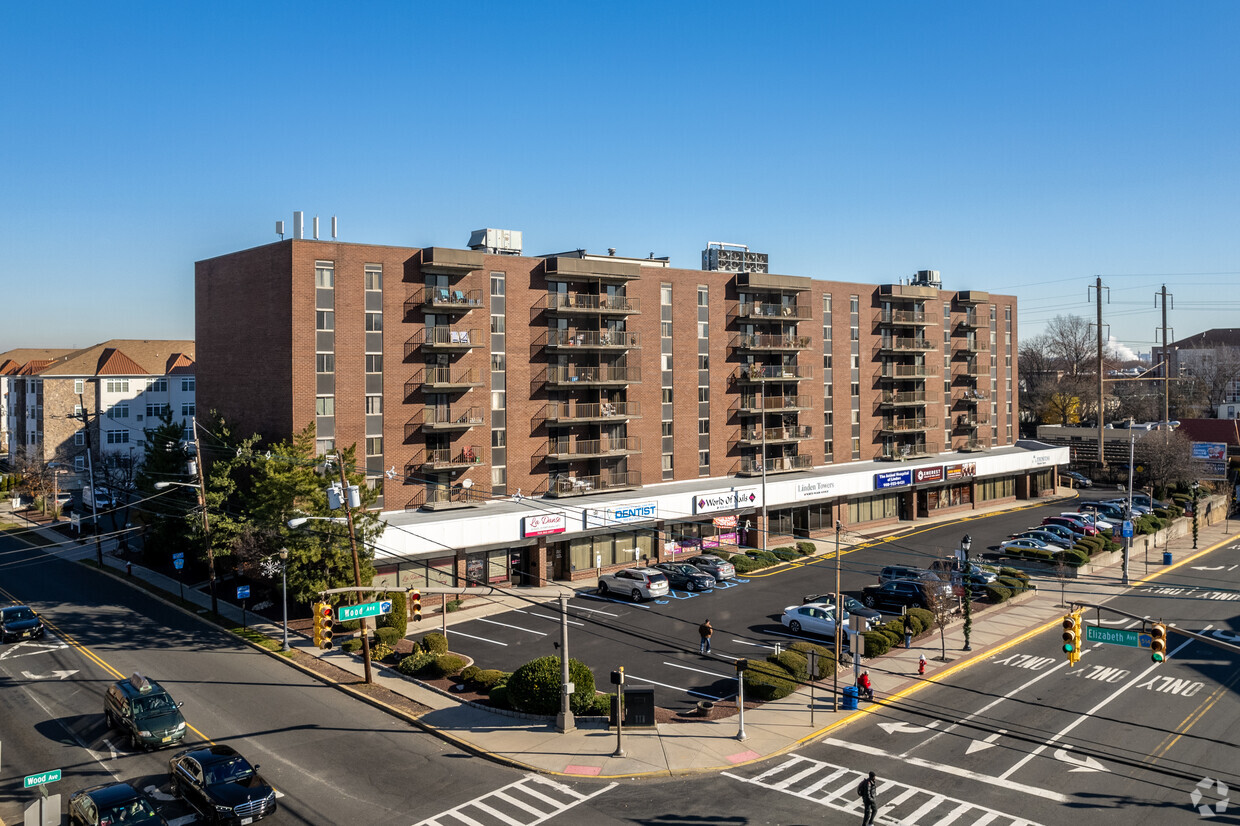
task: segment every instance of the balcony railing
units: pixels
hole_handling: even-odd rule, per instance
[[[785,396],[764,396],[753,394],[744,394],[738,402],[735,409],[742,413],[753,413],[802,410],[810,408],[811,398],[807,395]]]
[[[887,310],[880,312],[879,323],[886,325],[929,325],[931,321],[927,313],[923,311],[901,310]]]
[[[614,314],[619,315],[640,313],[640,299],[623,296],[615,296],[584,294],[555,293],[547,296],[546,306],[549,311],[557,313],[573,313]]]
[[[903,444],[901,445],[884,445],[879,457],[880,459],[890,461],[902,461],[930,456],[928,450],[924,444]]]
[[[887,406],[919,406],[937,403],[937,397],[929,397],[923,389],[915,391],[884,391],[880,398],[880,403]]]
[[[544,420],[549,423],[562,424],[610,420],[640,417],[640,402],[635,401],[625,402],[581,403],[566,401],[549,403],[544,406],[543,415]]]
[[[767,458],[764,463],[761,458],[742,457],[737,474],[749,476],[762,474],[764,464],[766,473],[774,473],[789,472],[807,469],[813,466],[811,457],[807,455],[788,456]]]
[[[978,336],[968,336],[963,339],[958,339],[960,346],[958,349],[961,352],[984,352],[989,351],[989,339]]]
[[[982,327],[989,322],[979,314],[973,311],[970,311],[963,314],[958,323],[959,327],[965,329],[974,329]]]
[[[406,439],[410,438],[418,429],[443,431],[450,430],[464,430],[483,424],[485,420],[482,409],[478,407],[455,407],[428,406],[413,416],[406,424]]]
[[[641,378],[641,371],[639,367],[618,367],[605,365],[596,367],[580,366],[549,366],[546,371],[546,383],[558,385],[617,385],[640,382]]]
[[[955,419],[955,426],[959,429],[975,429],[989,422],[989,417],[980,411],[974,414],[964,414],[958,415]]]
[[[988,362],[977,359],[970,359],[957,367],[957,373],[961,375],[973,377],[984,377],[988,376],[990,367]]]
[[[425,470],[438,470],[478,465],[482,463],[482,458],[479,450],[474,445],[462,448],[427,449],[424,453],[421,468]]]
[[[472,488],[467,488],[457,484],[446,484],[415,491],[404,507],[407,511],[422,508],[433,510],[472,506],[482,501],[484,497],[480,494],[473,492]]]
[[[887,364],[881,370],[880,377],[884,379],[922,379],[926,378],[932,374],[929,367],[925,365]]]
[[[985,402],[988,398],[988,392],[975,389],[967,389],[959,399],[963,403],[974,405]]]
[[[963,452],[977,452],[989,450],[990,445],[988,443],[978,440],[969,440],[962,444],[959,450]]]
[[[405,344],[405,356],[409,357],[418,348],[446,351],[457,350],[466,350],[482,345],[483,342],[476,329],[462,330],[451,329],[447,327],[437,326],[417,330]]]
[[[812,318],[812,310],[808,305],[802,304],[789,305],[776,301],[751,301],[749,302],[738,302],[732,305],[728,313],[729,320],[734,318],[781,319],[792,321],[808,320]]]
[[[615,438],[586,440],[576,439],[553,439],[546,442],[547,459],[565,461],[590,458],[617,457],[641,452],[641,440],[637,438]]]
[[[546,487],[535,491],[555,498],[587,495],[602,492],[629,489],[641,487],[641,475],[639,471],[628,471],[615,473],[585,476],[577,475],[557,474],[546,483]]]
[[[550,348],[599,349],[625,349],[640,348],[639,334],[635,332],[619,331],[578,331],[553,329],[546,332],[545,346]]]
[[[405,303],[406,313],[416,308],[430,309],[441,311],[463,313],[483,306],[482,291],[477,289],[466,291],[441,287],[425,287],[420,294],[407,299]]]
[[[765,440],[767,444],[798,441],[812,438],[812,426],[795,425],[791,426],[770,427],[764,428],[755,426],[743,427],[742,426],[739,441],[743,443],[761,444],[764,440],[763,434],[765,429]]]
[[[778,351],[793,351],[807,349],[811,346],[811,336],[792,334],[737,334],[731,338],[730,346],[735,349]]]
[[[796,381],[813,377],[813,370],[812,366],[791,365],[774,365],[753,364],[741,366],[734,371],[732,375],[734,381],[745,383],[745,382]]]
[[[462,370],[458,368],[454,372],[452,367],[426,367],[420,377],[416,376],[405,386],[407,398],[415,389],[421,389],[435,391],[465,389],[482,385],[481,381],[476,378],[474,370]]]
[[[936,345],[928,339],[916,337],[890,337],[884,336],[876,349],[876,352],[922,352],[936,349]]]
[[[903,433],[924,431],[934,429],[939,424],[936,418],[911,417],[909,418],[886,418],[881,422],[879,430],[883,433]]]

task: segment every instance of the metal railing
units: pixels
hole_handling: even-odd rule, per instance
[[[797,350],[810,348],[811,342],[810,336],[793,334],[745,334],[741,333],[732,337],[730,344],[734,349],[769,350]]]
[[[609,348],[624,349],[641,347],[639,333],[624,331],[579,331],[554,329],[547,331],[545,346],[560,348]]]
[[[628,402],[581,403],[566,401],[546,403],[543,410],[543,419],[549,422],[567,422],[597,419],[636,417],[641,415],[640,402],[633,401]]]
[[[560,474],[553,477],[535,491],[536,495],[543,494],[554,497],[582,496],[612,490],[629,489],[642,486],[640,471],[629,471],[608,474],[590,475],[585,476]]]
[[[547,295],[546,308],[551,311],[632,314],[640,313],[640,299],[623,296],[614,296],[586,294],[556,294]]]
[[[747,382],[780,381],[794,381],[813,377],[813,370],[812,366],[790,365],[773,365],[751,364],[739,367],[732,373],[734,381]]]
[[[578,439],[552,439],[547,442],[546,453],[548,458],[572,459],[577,458],[609,456],[618,456],[641,452],[641,439],[634,437],[620,437],[622,438],[584,440]]]

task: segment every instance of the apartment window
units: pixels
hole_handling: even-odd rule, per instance
[[[316,261],[315,266],[315,283],[317,288],[330,289],[334,289],[334,263],[329,261]]]
[[[128,430],[108,430],[106,433],[106,444],[125,444],[130,442],[130,435]]]
[[[368,332],[381,332],[383,329],[383,314],[380,312],[366,312],[365,317],[365,330]]]
[[[195,391],[196,380],[193,376],[188,378],[182,378],[181,383],[181,392],[191,392]]]
[[[490,295],[496,297],[505,295],[505,274],[492,272],[490,278]]]
[[[671,306],[672,298],[672,289],[670,284],[661,284],[660,291],[660,300],[662,306]]]
[[[674,298],[673,285],[669,283],[660,283],[660,339],[661,369],[661,428],[663,436],[661,443],[662,454],[661,461],[661,473],[663,481],[674,479],[673,441],[670,437],[673,430],[672,390],[674,363],[672,308]],[[698,289],[699,313],[703,311],[701,307],[702,296],[700,287]]]
[[[334,416],[335,401],[334,396],[321,396],[316,398],[316,416]]]
[[[710,463],[709,450],[699,450],[699,469],[703,472],[709,472]]]
[[[496,334],[504,334],[506,331],[505,316],[501,315],[491,315],[491,333]]]
[[[329,331],[334,330],[334,311],[326,310],[316,310],[316,330],[321,331]]]
[[[148,379],[146,385],[146,390],[149,392],[164,393],[168,391],[168,380],[165,378],[159,378],[157,379]]]
[[[698,321],[698,338],[709,338],[709,323],[704,321]]]
[[[506,353],[491,353],[491,371],[504,371],[506,368]]]
[[[75,395],[80,395],[84,393],[84,379],[74,379],[74,387],[73,391]]]
[[[673,404],[673,389],[670,387],[664,387],[662,390],[662,404]]]
[[[74,457],[74,470],[80,472],[86,470],[86,461],[85,456],[79,455]]]
[[[120,393],[129,392],[130,387],[130,383],[128,379],[110,379],[105,381],[105,390],[109,393]]]
[[[316,373],[334,373],[334,360],[335,358],[333,353],[316,353]]]
[[[383,436],[366,437],[366,447],[367,455],[372,456],[383,454]]]
[[[169,404],[155,404],[147,403],[145,406],[145,415],[149,418],[158,418],[166,415],[169,410]]]
[[[710,431],[710,419],[698,419],[698,431],[699,435],[708,435]],[[666,433],[663,435],[671,435],[670,433]]]
[[[79,404],[74,405],[74,410],[73,417],[76,419],[83,419],[83,407]],[[33,417],[33,414],[30,415]]]
[[[506,391],[492,391],[491,396],[491,409],[497,411],[506,409]]]
[[[85,443],[85,433],[82,429],[74,432],[74,446],[83,446]]]
[[[661,359],[661,369],[664,371],[669,371],[673,369],[673,354],[669,353],[663,353],[660,355]]]
[[[127,403],[120,403],[110,407],[107,412],[107,417],[112,419],[129,418],[129,408]]]
[[[705,354],[699,354],[698,359],[698,370],[709,370],[709,355]]]
[[[316,439],[316,456],[323,456],[335,452],[335,442],[334,438],[323,438],[321,439]]]
[[[364,289],[368,291],[382,291],[383,276],[382,265],[374,264],[367,264],[364,268]]]
[[[697,292],[697,301],[699,307],[707,307],[709,302],[708,295],[708,287],[704,286],[699,286]]]
[[[366,415],[379,415],[383,413],[383,397],[380,395],[368,395],[366,398]]]
[[[490,274],[490,353],[492,398],[491,437],[492,446],[491,461],[491,495],[496,496],[505,495],[507,474],[506,431],[506,368],[506,273],[493,270]]]
[[[191,402],[189,403],[182,403],[181,408],[181,413],[182,417],[191,417],[196,415],[196,404]]]
[[[501,429],[492,430],[492,448],[502,448],[506,447],[506,431]]]
[[[370,373],[379,373],[383,372],[383,358],[382,354],[367,354],[365,357],[365,372]]]

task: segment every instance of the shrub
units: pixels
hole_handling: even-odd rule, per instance
[[[506,684],[511,675],[507,672],[496,669],[483,669],[477,671],[472,680],[480,689],[488,691],[496,685]]]
[[[987,599],[991,602],[996,604],[1001,603],[1009,599],[1012,595],[1010,590],[997,582],[986,585],[983,589]]]
[[[609,717],[611,712],[611,706],[614,699],[614,695],[606,694],[596,694],[593,698],[591,707],[585,714],[595,716]]]
[[[371,658],[375,661],[382,661],[387,659],[395,652],[393,647],[388,644],[380,642],[375,645],[371,648]]]
[[[470,683],[475,683],[479,674],[481,673],[481,669],[474,665],[470,665],[463,669],[460,675],[463,682]]]
[[[388,594],[385,598],[392,602],[392,610],[389,614],[381,615],[377,621],[377,630],[384,628],[396,629],[398,638],[402,638],[407,634],[408,618],[407,596],[405,591],[396,591]]]
[[[506,684],[500,684],[493,687],[490,691],[488,695],[491,704],[497,708],[508,709],[512,709],[508,688]]]
[[[789,673],[781,666],[774,663],[750,660],[748,668],[742,673],[746,695],[754,700],[767,701],[781,699],[793,692],[795,686],[789,678]]]
[[[865,655],[868,657],[875,657],[884,655],[889,651],[892,645],[891,638],[886,634],[880,631],[868,631],[863,633],[865,641]]]
[[[821,679],[834,670],[835,666],[835,659],[833,651],[825,646],[803,641],[799,641],[792,644],[789,648],[793,651],[799,652],[806,655],[808,672],[808,655],[812,650],[818,654],[818,664],[817,674],[808,675],[815,679]]]
[[[434,660],[437,655],[424,651],[419,651],[406,657],[399,662],[396,669],[401,673],[410,676],[416,676],[430,663]]]
[[[447,639],[441,633],[433,632],[426,635],[421,641],[420,646],[424,651],[436,654],[443,654],[448,652],[449,648]]]
[[[463,601],[459,599],[450,600],[447,604],[447,612],[451,613],[456,611],[460,609],[463,605]]]
[[[423,674],[430,678],[442,678],[457,674],[465,667],[467,660],[463,657],[453,654],[433,655],[433,659],[423,668]]]
[[[754,550],[746,551],[746,555],[752,559],[756,563],[759,568],[772,566],[779,563],[779,558],[769,551]]]
[[[341,650],[347,653],[356,653],[360,651],[362,647],[362,640],[356,636],[345,640],[340,646]]]
[[[1020,569],[1005,566],[997,572],[1000,577],[1012,577],[1021,580],[1026,586],[1029,581],[1030,577],[1028,573]]]
[[[555,714],[560,710],[562,686],[560,659],[554,655],[533,660],[521,666],[512,674],[507,683],[509,698],[514,708],[524,712],[538,714]],[[592,705],[595,687],[593,674],[587,666],[575,659],[569,659],[569,680],[575,684],[575,691],[570,700],[570,708],[576,714],[582,713]]]
[[[997,583],[1007,589],[1013,595],[1021,593],[1025,588],[1024,582],[1016,577],[1010,577],[1002,576],[998,578]]]
[[[797,682],[804,682],[808,677],[808,660],[804,653],[793,650],[785,650],[776,654],[772,654],[767,657],[767,661],[780,666]]]
[[[784,548],[777,548],[772,552],[780,561],[787,562],[794,560],[798,557],[796,550],[790,547]]]
[[[346,621],[340,621],[335,623],[336,627],[344,629],[345,632],[351,633],[359,631],[361,628],[361,620],[350,620]]]
[[[934,617],[932,612],[923,608],[910,608],[909,612],[913,617],[915,624],[919,623],[922,630],[928,630],[934,627]]]
[[[731,560],[737,574],[745,574],[759,569],[761,566],[752,559],[742,554],[737,554]]]
[[[375,629],[375,638],[377,643],[386,645],[390,647],[395,645],[403,636],[397,628],[380,626]]]
[[[815,553],[817,549],[817,547],[815,543],[803,540],[796,543],[796,549],[799,554],[804,555],[811,555]]]
[[[771,549],[771,552],[778,556],[782,553],[788,553],[797,554],[797,549],[792,546],[782,546]]]
[[[1089,556],[1087,552],[1081,549],[1075,547],[1056,553],[1055,562],[1061,562],[1072,567],[1079,567],[1085,564],[1089,561]]]

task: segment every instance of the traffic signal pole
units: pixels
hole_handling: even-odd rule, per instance
[[[344,498],[342,503],[346,516],[355,577],[355,584],[358,589],[362,588],[360,565],[356,541],[354,519],[348,496],[349,483],[346,477],[343,462],[343,457],[338,455],[337,462]],[[364,620],[362,625],[362,646],[363,650],[365,682],[369,684],[373,684],[373,677],[369,642]],[[355,593],[355,604],[360,604],[361,596],[360,591]]]

